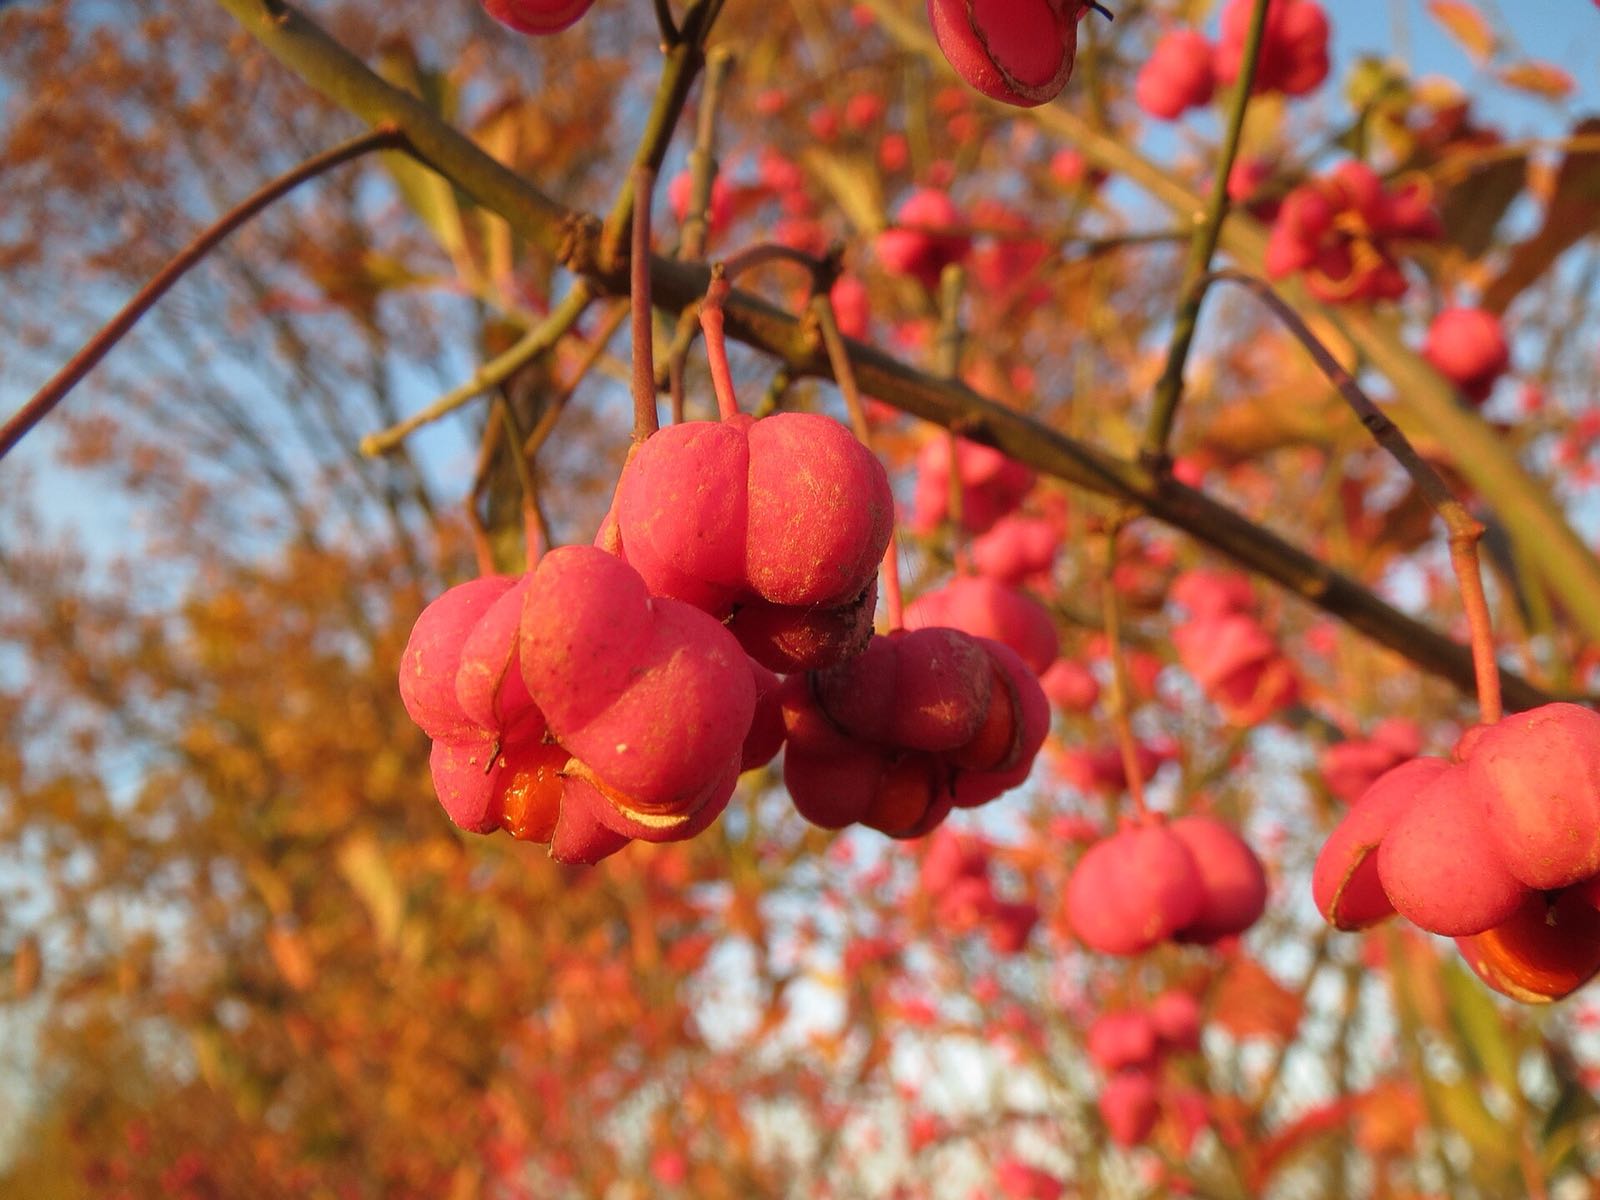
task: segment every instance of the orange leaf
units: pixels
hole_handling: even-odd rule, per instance
[[[1429,0],[1428,9],[1436,21],[1478,62],[1488,60],[1498,42],[1495,33],[1478,9],[1464,0]]]
[[[1212,1012],[1214,1020],[1237,1037],[1263,1037],[1275,1040],[1288,1040],[1297,1029],[1303,1006],[1301,998],[1280,983],[1253,959],[1241,957],[1232,963],[1217,984]]]
[[[1508,86],[1553,100],[1565,100],[1575,89],[1575,83],[1570,73],[1551,63],[1534,60],[1528,60],[1501,69],[1499,76]]]

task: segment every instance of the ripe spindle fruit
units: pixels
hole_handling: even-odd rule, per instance
[[[1099,5],[1075,0],[928,0],[927,12],[937,43],[954,70],[971,86],[986,96],[1020,107],[1033,107],[1051,100],[1063,90],[1072,75],[1077,44],[1077,23],[1092,9],[1105,12]]]
[[[519,32],[532,35],[545,35],[558,32],[576,23],[593,4],[595,0],[482,0],[484,9],[496,20]]]

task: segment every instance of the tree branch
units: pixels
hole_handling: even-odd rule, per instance
[[[862,392],[945,428],[958,424],[963,436],[994,447],[1042,473],[1128,503],[1185,532],[1230,559],[1296,593],[1419,666],[1469,692],[1473,689],[1473,666],[1469,649],[1396,609],[1360,584],[1195,489],[1064,435],[1016,411],[987,400],[959,381],[936,379],[869,345],[846,341]],[[600,269],[595,222],[584,225],[405,93],[395,90],[287,4],[277,5],[283,16],[271,18],[260,0],[218,0],[283,63],[331,99],[370,120],[395,119],[421,157],[479,203],[503,216],[522,237],[551,249],[568,240],[569,258],[599,287],[620,295],[627,289],[626,271]],[[725,302],[728,335],[779,360],[796,376],[833,378],[825,350],[792,314],[737,290]],[[710,280],[706,266],[652,257],[652,300],[677,312],[699,301]],[[1517,707],[1532,707],[1553,698],[1519,676],[1504,676],[1506,698]]]

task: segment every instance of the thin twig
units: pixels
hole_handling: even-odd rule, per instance
[[[1422,496],[1446,526],[1452,566],[1461,590],[1464,608],[1469,624],[1471,649],[1481,717],[1486,724],[1500,720],[1502,708],[1500,675],[1495,653],[1491,620],[1484,591],[1477,547],[1485,528],[1474,518],[1432,466],[1415,449],[1403,433],[1364,392],[1354,378],[1314,334],[1299,315],[1270,285],[1251,275],[1232,269],[1208,273],[1199,278],[1193,291],[1200,297],[1212,282],[1231,282],[1246,288],[1262,301],[1305,349],[1378,444],[1404,469]]]
[[[633,169],[634,191],[637,198],[633,211],[630,269],[630,300],[632,345],[632,391],[634,407],[633,442],[639,445],[659,428],[653,354],[653,316],[650,287],[650,222],[656,169],[647,162],[640,162]]]
[[[1206,273],[1216,249],[1229,205],[1228,186],[1254,81],[1261,50],[1269,0],[1255,0],[1234,93],[1231,97],[1227,128],[1204,220],[1196,229],[1184,270],[1181,301],[1163,371],[1157,383],[1143,450],[1146,460],[1159,462],[1164,459],[1182,392],[1184,369],[1197,327],[1201,296],[1194,292],[1194,282]]]
[[[698,260],[704,256],[710,229],[710,213],[717,172],[715,149],[716,120],[721,100],[722,87],[733,61],[732,53],[724,47],[708,54],[697,114],[695,142],[688,156],[688,168],[690,172],[690,195],[678,257]]]
[[[384,124],[309,159],[261,187],[203,230],[131,299],[61,370],[0,428],[0,460],[41,420],[43,419],[169,289],[233,231],[300,184],[374,150],[407,149],[406,135],[393,125]]]
[[[450,414],[475,398],[500,385],[531,361],[548,352],[573,328],[595,295],[586,282],[580,281],[547,316],[507,350],[479,367],[468,381],[441,396],[423,409],[387,429],[364,437],[360,444],[361,452],[369,457],[390,453],[415,431]]]
[[[1138,747],[1131,725],[1131,693],[1123,646],[1120,609],[1114,578],[1118,555],[1117,542],[1130,514],[1126,509],[1109,521],[1104,540],[1104,561],[1102,573],[1102,609],[1111,670],[1111,687],[1108,707],[1122,760],[1127,787],[1137,817],[1143,820],[1148,814],[1143,775],[1139,762]]]

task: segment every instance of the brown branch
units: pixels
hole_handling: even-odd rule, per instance
[[[993,447],[1044,474],[1127,503],[1187,533],[1224,556],[1294,592],[1422,668],[1468,690],[1474,685],[1470,650],[1393,607],[1360,584],[1203,493],[1065,435],[1021,413],[988,400],[959,381],[937,379],[872,346],[846,340],[860,389],[889,405],[943,426],[959,425],[964,437]],[[520,235],[553,251],[566,239],[575,251],[570,258],[596,284],[619,295],[628,287],[625,274],[600,269],[594,230],[578,227],[574,217],[406,94],[390,86],[289,5],[276,2],[270,14],[259,0],[218,0],[281,62],[347,109],[374,121],[394,117],[416,153],[480,204],[504,217]],[[832,378],[825,351],[794,316],[749,294],[734,291],[725,304],[727,334],[777,360],[796,377]],[[702,265],[655,257],[652,261],[652,302],[680,312],[706,293],[710,270]],[[1501,674],[1507,699],[1521,709],[1547,702],[1553,697],[1515,674]]]

